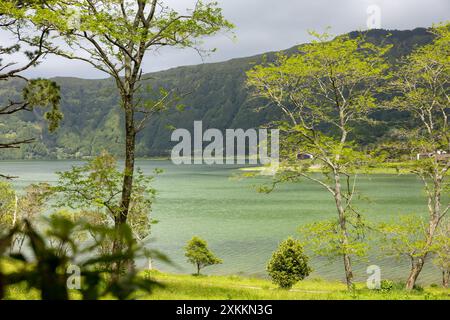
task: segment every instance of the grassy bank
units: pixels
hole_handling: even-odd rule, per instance
[[[349,299],[372,300],[412,300],[437,299],[450,300],[450,290],[434,287],[421,288],[410,292],[405,292],[400,284],[395,285],[390,291],[379,291],[366,289],[364,283],[358,283],[355,290],[351,292],[347,291],[343,283],[325,281],[318,279],[310,279],[299,283],[289,291],[279,289],[268,280],[241,277],[237,276],[200,276],[167,274],[154,271],[150,272],[144,272],[142,276],[157,280],[163,286],[155,289],[151,295],[145,294],[138,295],[138,299],[166,300],[273,300],[312,300],[316,299],[325,300],[345,300]],[[9,289],[7,299],[35,299],[39,297],[36,291],[29,291],[25,286],[21,285]]]

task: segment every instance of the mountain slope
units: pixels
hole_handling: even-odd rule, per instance
[[[174,108],[152,119],[147,127],[138,137],[137,155],[141,157],[161,155],[167,154],[173,145],[170,141],[171,127],[191,129],[195,120],[203,120],[204,129],[215,128],[222,130],[229,128],[241,128],[246,129],[262,125],[278,117],[274,109],[267,109],[257,112],[258,102],[251,98],[245,86],[245,72],[254,65],[262,62],[264,55],[269,62],[275,58],[274,52],[263,55],[230,60],[225,62],[176,68],[146,75],[148,84],[156,89],[162,86],[166,88],[178,88],[179,92],[193,92],[182,100],[186,108],[181,112]],[[6,151],[0,154],[0,159],[39,158],[76,158],[94,155],[105,149],[118,156],[122,156],[123,143],[122,124],[122,117],[114,84],[111,79],[99,80],[87,80],[72,78],[54,78],[62,90],[62,108],[64,119],[58,132],[52,135],[48,134],[40,112],[24,113],[10,118],[0,117],[0,134],[12,139],[17,135],[24,137],[37,137],[38,141],[19,150]],[[425,29],[419,28],[411,31],[397,31],[373,30],[368,33],[367,38],[376,43],[390,43],[394,45],[389,58],[395,60],[411,52],[413,48],[430,42],[433,38]],[[20,94],[21,86],[20,81],[12,81],[0,87],[0,101]],[[297,50],[298,46],[284,51],[291,54]],[[388,118],[386,114],[379,114],[380,118]],[[367,134],[380,134],[375,131]]]

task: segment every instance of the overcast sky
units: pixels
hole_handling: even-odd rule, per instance
[[[450,0],[288,0],[218,0],[226,18],[236,25],[235,33],[236,41],[228,34],[220,34],[211,38],[205,39],[205,48],[218,48],[217,52],[202,61],[196,52],[189,50],[165,49],[156,54],[149,54],[145,62],[144,68],[145,72],[157,71],[179,66],[221,61],[233,58],[249,56],[266,52],[285,49],[309,41],[308,30],[312,29],[321,31],[329,25],[335,35],[355,30],[367,29],[367,21],[369,16],[367,10],[370,5],[377,5],[381,10],[381,27],[387,29],[412,29],[416,27],[428,27],[437,22],[450,20]],[[33,70],[28,72],[28,76],[37,77],[69,76],[85,78],[102,78],[106,76],[81,62],[72,62],[49,56],[46,61]],[[165,2],[177,8],[188,7],[194,2],[190,0],[169,0]]]

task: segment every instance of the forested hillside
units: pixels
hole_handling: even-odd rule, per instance
[[[204,128],[245,128],[257,127],[279,117],[272,109],[256,110],[265,103],[253,100],[245,86],[245,72],[255,64],[260,63],[264,57],[269,61],[274,58],[275,52],[247,58],[235,59],[226,62],[185,67],[145,75],[147,84],[155,89],[162,87],[167,89],[176,88],[180,94],[190,93],[183,98],[184,111],[174,107],[155,117],[143,132],[139,134],[137,152],[139,157],[155,156],[168,154],[171,147],[170,137],[173,127],[191,129],[194,120],[203,120]],[[113,80],[87,80],[71,78],[56,78],[55,81],[61,86],[63,121],[59,129],[55,134],[48,134],[42,115],[37,111],[30,113],[24,112],[12,117],[2,117],[0,124],[0,134],[12,139],[16,136],[36,138],[36,143],[26,145],[19,149],[2,152],[0,159],[16,159],[43,158],[54,159],[82,158],[97,154],[104,149],[118,156],[122,156],[123,135],[121,131],[123,126],[119,110],[119,100],[115,92]],[[411,52],[415,45],[422,45],[430,42],[433,36],[425,29],[419,28],[411,31],[394,31],[374,30],[369,32],[368,37],[371,41],[389,43],[395,45],[389,55],[392,60],[397,59]],[[0,88],[0,100],[6,100],[13,96],[22,94],[20,80],[2,84]],[[367,130],[366,142],[370,142],[382,133],[390,125],[384,125],[376,129]],[[380,112],[375,117],[388,121],[394,120],[398,114]],[[285,51],[289,53],[296,51],[298,46]]]

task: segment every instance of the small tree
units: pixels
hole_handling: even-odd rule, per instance
[[[118,204],[121,196],[124,173],[119,170],[116,159],[106,152],[95,158],[85,165],[74,167],[69,171],[58,173],[59,177],[58,184],[54,189],[58,196],[55,206],[59,208],[68,207],[79,211],[79,215],[86,219],[93,225],[104,227],[111,227],[120,228],[119,219],[120,221],[121,208]],[[135,178],[133,182],[133,188],[127,225],[129,226],[135,239],[139,242],[144,241],[150,234],[151,226],[154,222],[151,218],[152,205],[156,191],[151,186],[153,177],[145,175],[139,168],[135,174]],[[116,239],[110,237],[109,241],[102,241],[102,246],[98,247],[102,253],[110,253],[114,250],[113,246]],[[117,270],[127,266],[111,266]]]
[[[270,276],[275,284],[279,285],[280,288],[289,289],[297,282],[304,279],[311,273],[312,269],[309,267],[308,262],[309,258],[304,254],[302,245],[299,241],[292,238],[289,238],[280,244],[277,250],[273,254],[271,259],[268,264],[267,269]]]
[[[196,266],[197,270],[197,275],[200,275],[200,270],[208,266],[214,265],[222,263],[222,260],[215,256],[215,254],[211,251],[209,249],[206,241],[198,237],[194,236],[188,243],[185,248],[185,255],[188,259],[188,262]]]
[[[56,207],[68,207],[80,210],[91,223],[104,226],[117,226],[116,222],[119,218],[120,212],[120,208],[117,204],[121,194],[123,175],[118,168],[116,158],[105,152],[84,165],[75,167],[68,171],[58,173],[59,178],[58,183],[54,190],[59,196]],[[145,239],[150,233],[150,229],[152,222],[150,215],[154,198],[156,192],[150,185],[154,177],[144,175],[142,171],[138,169],[133,186],[133,190],[130,207],[130,214],[128,223],[136,240],[141,241]],[[98,217],[90,217],[93,215]]]
[[[395,220],[397,222],[383,222],[378,225],[377,230],[382,233],[381,247],[381,251],[386,255],[398,258],[407,257],[410,261],[412,269],[418,262],[423,263],[425,253],[431,251],[426,240],[427,221],[423,218],[410,215],[411,216],[402,216]],[[407,289],[414,289],[412,287]]]

